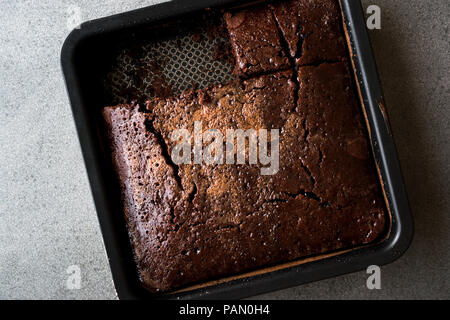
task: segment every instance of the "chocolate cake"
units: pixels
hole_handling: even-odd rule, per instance
[[[289,1],[298,13],[302,25],[303,49],[299,52],[294,44],[300,33],[294,32],[291,39],[283,26],[294,25],[294,14],[284,18],[283,3],[256,7],[225,14],[239,72],[246,77],[230,83],[184,93],[180,96],[155,99],[140,104],[134,103],[105,107],[103,111],[113,163],[120,182],[125,216],[139,275],[144,286],[154,292],[164,292],[201,282],[315,255],[372,243],[383,235],[387,227],[385,206],[370,149],[348,62],[338,48],[342,34],[340,24],[335,18],[340,13],[333,1],[300,1]],[[246,156],[244,163],[237,163],[235,137],[227,135],[228,130],[240,130],[244,132],[267,130],[271,156],[278,150],[279,166],[269,174],[262,173],[269,165],[260,160],[251,163],[250,138],[245,146]],[[224,152],[232,151],[232,161],[214,152],[214,163],[196,162],[195,133],[205,134],[212,129],[224,140],[217,143]],[[183,142],[193,150],[185,163],[175,162],[173,155],[181,141],[173,135],[177,129],[191,134]],[[314,29],[325,24],[335,35],[331,38]],[[273,29],[281,31],[273,34],[264,24],[275,24],[275,16],[278,21]],[[298,63],[289,64],[288,55],[296,59]],[[291,44],[289,53],[281,42]],[[279,131],[279,140],[271,139]]]

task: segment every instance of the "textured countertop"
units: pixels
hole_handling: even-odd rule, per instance
[[[115,293],[84,165],[59,63],[61,46],[78,12],[83,21],[146,6],[161,1],[115,0],[89,1],[70,0],[16,1],[0,0],[2,28],[0,35],[0,299],[115,299]],[[368,290],[366,286],[367,275],[365,271],[259,296],[264,299],[351,299],[450,298],[450,151],[449,36],[448,27],[450,8],[448,0],[418,1],[363,0],[363,5],[378,4],[382,10],[382,29],[370,32],[408,191],[416,226],[416,234],[411,248],[399,261],[381,268],[382,290]],[[67,267],[77,265],[81,272],[81,288],[69,290],[67,286]]]

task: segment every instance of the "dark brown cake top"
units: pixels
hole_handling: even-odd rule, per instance
[[[126,216],[140,275],[145,286],[151,290],[167,291],[184,285],[303,257],[372,242],[383,233],[385,224],[384,206],[364,135],[361,117],[352,91],[349,71],[343,63],[301,68],[298,76],[300,88],[293,82],[290,70],[206,90],[187,93],[177,98],[162,99],[148,102],[146,108],[134,106],[107,107],[105,111],[114,158],[124,192]],[[195,121],[202,121],[203,130],[214,128],[222,131],[229,128],[280,128],[280,167],[275,175],[261,175],[261,165],[195,164],[175,164],[170,156],[176,143],[170,139],[170,133],[182,127],[192,132]]]
[[[314,64],[326,61],[333,62],[344,60],[347,56],[344,38],[342,28],[341,15],[338,2],[337,0],[291,0],[275,2],[271,6],[279,27],[288,45],[291,57],[295,59],[297,64],[302,65]]]
[[[279,70],[289,68],[289,61],[286,54],[283,49],[280,37],[275,20],[270,9],[266,6],[257,6],[247,10],[234,11],[225,13],[224,17],[227,25],[233,50],[235,55],[237,64],[236,71],[239,75],[251,76],[259,73]]]

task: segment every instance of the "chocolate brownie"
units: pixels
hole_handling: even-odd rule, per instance
[[[292,71],[283,71],[184,94],[178,97],[152,100],[141,106],[135,104],[106,107],[103,112],[106,122],[114,163],[122,187],[125,214],[139,273],[143,284],[151,291],[166,291],[192,284],[308,256],[369,243],[379,238],[385,229],[385,209],[366,139],[348,68],[344,63],[324,64],[317,66],[301,67],[298,72],[298,84],[293,79]],[[186,129],[192,133],[196,121],[202,121],[202,130],[217,129],[224,133],[226,129],[280,129],[279,171],[272,175],[261,175],[262,163],[250,164],[175,164],[170,155],[179,141],[172,141],[171,134],[174,129]],[[225,148],[232,142],[225,138]]]
[[[332,62],[346,59],[346,48],[342,30],[340,8],[337,0],[290,0],[275,2],[271,6],[279,27],[288,45],[290,57],[295,58],[297,64],[303,65],[319,63],[325,61]]]
[[[282,70],[289,67],[289,60],[282,46],[280,37],[275,20],[271,11],[267,6],[257,6],[246,10],[226,12],[224,16],[229,33],[232,46],[235,56],[237,65],[236,72],[242,76],[251,76],[259,73]]]

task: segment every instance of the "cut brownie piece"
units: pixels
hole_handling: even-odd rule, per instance
[[[264,72],[277,71],[288,68],[290,65],[289,60],[282,47],[280,36],[273,15],[267,6],[257,6],[250,9],[230,12],[225,13],[224,17],[226,22],[237,64],[236,71],[240,76],[249,76]]]
[[[121,183],[128,229],[142,282],[150,291],[166,291],[202,281],[240,273],[260,267],[294,260],[301,257],[369,243],[379,238],[385,228],[385,211],[372,162],[369,157],[361,119],[347,69],[344,64],[335,64],[301,68],[298,76],[300,88],[292,81],[292,71],[280,72],[216,87],[184,94],[177,98],[159,99],[147,102],[146,107],[127,105],[105,108],[103,113],[106,121],[114,162]],[[280,169],[273,175],[261,175],[261,164],[175,164],[170,156],[177,142],[170,140],[173,129],[186,129],[192,133],[195,121],[202,121],[203,130],[216,129],[223,133],[226,129],[280,129]]]
[[[339,5],[337,0],[289,0],[277,2],[271,5],[279,27],[289,47],[291,57],[296,59],[296,64],[301,65],[314,64],[326,61],[331,62],[341,61],[346,59],[346,49],[341,22]]]
[[[300,87],[298,97],[298,111],[304,122],[305,135],[303,139],[306,147],[302,157],[303,162],[310,172],[315,182],[313,190],[321,199],[325,199],[336,206],[336,208],[349,206],[359,202],[365,203],[371,208],[371,202],[377,203],[376,208],[382,208],[379,183],[374,173],[374,168],[369,151],[367,136],[362,120],[363,118],[352,87],[351,75],[346,63],[325,63],[318,66],[299,67],[298,80]]]

